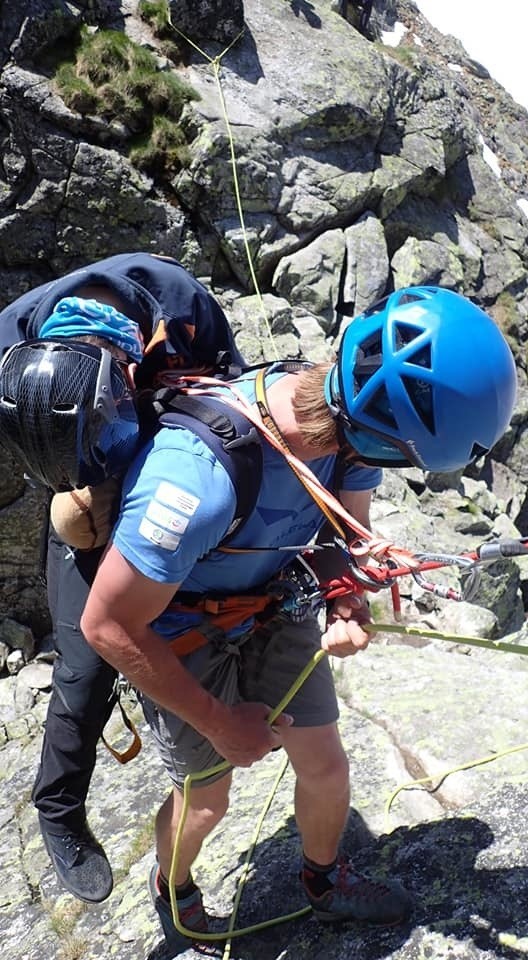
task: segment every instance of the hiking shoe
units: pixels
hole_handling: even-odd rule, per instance
[[[166,899],[161,896],[158,883],[159,875],[159,867],[157,861],[152,868],[149,879],[149,888],[153,903],[160,919],[167,946],[171,957],[192,947],[199,948],[204,948],[205,944],[200,944],[198,935],[197,941],[180,933],[175,926],[173,921],[171,905]],[[207,919],[203,906],[201,891],[197,888],[194,892],[187,897],[177,901],[179,921],[184,928],[201,933],[207,932],[208,928]]]
[[[113,886],[113,878],[111,868],[104,851],[87,826],[77,833],[73,831],[62,834],[51,833],[43,818],[39,818],[40,827],[45,846],[57,876],[66,889],[75,897],[88,903],[97,903],[105,900],[111,893]]]
[[[327,877],[334,885],[320,896],[315,896],[311,894],[304,883],[306,893],[315,915],[320,921],[329,922],[352,920],[381,925],[395,925],[408,918],[412,909],[412,899],[406,890],[396,881],[379,882],[373,881],[354,871],[349,863],[341,861]],[[301,874],[302,880],[305,869]]]

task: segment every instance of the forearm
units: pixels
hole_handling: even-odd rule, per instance
[[[195,729],[212,744],[219,754],[232,764],[238,766],[248,766],[281,743],[278,728],[291,724],[291,718],[283,714],[276,718],[272,729],[268,721],[270,707],[261,703],[244,703],[228,706],[208,693],[185,668],[163,640],[149,627],[145,627],[131,635],[114,622],[98,627],[85,615],[82,628],[88,641],[98,653],[118,670],[135,686],[160,706],[175,714]]]
[[[150,626],[167,607],[180,585],[176,583],[157,582],[142,575],[124,558],[114,546],[110,547],[97,574],[86,604],[81,622],[81,628],[88,642],[100,656],[122,673],[130,682],[161,707],[180,717],[209,741],[220,755],[233,765],[248,766],[279,744],[280,738],[267,721],[271,707],[262,703],[242,703],[231,706],[215,698],[195,679],[168,645]],[[282,715],[274,720],[274,728],[291,722]]]
[[[87,640],[100,656],[122,673],[130,683],[159,705],[177,715],[208,739],[214,739],[229,721],[227,707],[205,690],[185,668],[167,644],[147,625],[132,636],[115,623],[108,623],[99,628],[85,616],[82,621],[82,629]]]

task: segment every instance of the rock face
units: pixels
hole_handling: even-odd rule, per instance
[[[519,373],[519,398],[509,431],[489,456],[459,476],[426,475],[413,469],[387,474],[374,502],[373,526],[380,535],[413,550],[464,554],[485,540],[528,535],[526,342],[528,335],[528,116],[454,38],[438,35],[409,0],[375,1],[366,37],[355,29],[354,5],[322,0],[270,0],[169,2],[173,31],[140,16],[138,3],[110,0],[5,0],[0,9],[0,308],[31,287],[101,257],[129,249],[172,254],[210,286],[230,315],[241,351],[252,361],[287,356],[328,359],[348,319],[391,290],[411,283],[439,284],[463,292],[491,313],[511,343]],[[458,645],[382,634],[364,655],[336,668],[343,703],[342,727],[352,766],[354,807],[346,841],[359,866],[396,872],[418,898],[415,919],[405,931],[327,930],[310,918],[233,941],[240,960],[301,956],[484,959],[526,954],[524,803],[526,760],[522,750],[443,780],[429,792],[408,789],[398,793],[386,817],[386,797],[401,784],[522,747],[526,702],[526,658],[464,645],[464,637],[502,638],[526,645],[527,561],[512,559],[488,565],[472,603],[444,601],[406,581],[401,584],[405,620],[461,636]],[[0,851],[4,879],[0,935],[7,960],[69,957],[138,960],[159,935],[145,889],[151,854],[151,825],[164,777],[147,738],[141,758],[121,771],[103,751],[93,786],[90,819],[118,871],[111,902],[85,911],[59,893],[39,838],[29,798],[48,693],[50,643],[40,546],[47,497],[30,486],[3,453],[0,474],[0,741],[2,748]],[[67,107],[55,79],[57,63],[73,47],[81,29],[119,32],[155,54],[156,71],[179,75],[199,96],[185,105],[181,121],[187,153],[184,163],[146,170],[131,161],[134,134],[125,117]],[[239,926],[303,906],[295,880],[297,851],[288,774],[257,850],[243,900]],[[209,908],[226,922],[258,801],[275,775],[277,756],[264,763],[236,776],[235,817],[209,845],[199,871]],[[371,600],[376,621],[392,621],[389,597],[382,591]],[[466,580],[451,566],[439,579],[458,590]],[[401,23],[407,28],[397,47],[392,45]]]
[[[526,190],[527,116],[453,38],[440,38],[410,2],[375,5],[366,40],[330,1],[311,5],[272,0],[239,3],[171,4],[172,36],[185,51],[185,66],[162,55],[164,44],[132,3],[62,4],[44,0],[3,8],[0,136],[3,159],[0,175],[0,304],[7,303],[29,287],[108,254],[140,248],[174,255],[212,287],[230,315],[240,346],[250,360],[289,355],[327,359],[349,317],[397,286],[420,283],[442,284],[467,294],[494,315],[516,352],[520,384],[519,403],[510,430],[489,458],[467,472],[475,480],[483,480],[497,500],[491,511],[527,533],[526,462],[527,217],[519,205]],[[125,32],[136,44],[159,50],[156,70],[177,73],[200,96],[186,105],[181,122],[188,142],[188,161],[181,170],[149,178],[128,158],[132,132],[118,118],[77,112],[64,104],[54,78],[60,50],[71,45],[81,24],[92,30]],[[0,540],[6,544],[0,568],[0,614],[17,618],[43,636],[49,628],[39,576],[38,542],[42,495],[25,488],[15,467],[0,478]],[[521,622],[516,597],[496,626],[504,634]],[[399,46],[389,46],[396,19],[408,28]],[[451,537],[438,518],[434,526],[437,545]],[[484,536],[493,534],[493,523],[483,523]],[[254,299],[252,271],[261,296]],[[436,510],[446,498],[435,496]]]
[[[0,175],[0,302],[7,303],[29,287],[89,261],[125,249],[146,249],[173,254],[212,285],[228,308],[247,355],[302,354],[327,356],[347,317],[365,308],[393,286],[425,282],[444,284],[468,294],[492,311],[516,348],[521,382],[525,380],[526,298],[526,219],[517,202],[525,188],[526,116],[451,37],[441,41],[411,3],[389,4],[372,12],[370,42],[328,2],[313,6],[272,2],[170,4],[174,38],[187,49],[186,66],[177,68],[202,98],[187,106],[184,122],[190,153],[189,164],[172,178],[149,179],[126,157],[130,132],[122,124],[66,108],[53,79],[58,47],[71,43],[82,22],[103,30],[125,31],[135,42],[151,45],[157,40],[134,4],[58,4],[43,1],[3,8],[2,87],[2,169]],[[524,482],[524,400],[522,393],[517,418],[499,453],[481,468],[486,481],[497,462],[503,476]],[[15,470],[1,495],[11,541],[14,506],[23,495],[25,524],[39,511],[38,496],[22,489]],[[21,559],[10,557],[10,577],[20,576],[38,598],[32,623],[41,634],[46,629],[45,607],[38,593],[32,547]],[[270,311],[274,344],[257,319],[254,341],[247,337],[247,315],[255,313],[246,244],[252,253],[252,269]],[[27,622],[27,603],[16,598],[1,573],[0,594],[9,598],[0,609]],[[409,28],[398,48],[381,43],[397,17]],[[506,511],[524,533],[524,496],[519,492]],[[233,184],[230,137],[233,144],[244,232]],[[215,84],[213,57],[223,54]],[[171,61],[159,58],[160,71],[172,70]],[[490,147],[497,156],[494,169],[489,164]]]
[[[216,41],[223,44],[232,43],[244,28],[244,12],[242,0],[181,0],[171,1],[169,5],[172,23],[184,35],[199,44],[205,41]]]
[[[525,825],[527,686],[526,658],[486,651],[470,656],[430,645],[418,649],[385,643],[383,639],[361,655],[335,664],[336,681],[342,697],[340,727],[351,765],[351,811],[343,848],[360,869],[375,877],[390,874],[404,882],[415,898],[415,914],[405,928],[369,929],[351,923],[341,929],[320,925],[311,915],[233,940],[231,955],[243,960],[273,960],[286,955],[294,960],[318,955],[343,960],[357,955],[372,960],[413,960],[420,957],[490,960],[524,955],[527,933],[524,894],[527,881]],[[139,757],[123,768],[101,747],[88,805],[90,823],[107,850],[116,878],[113,894],[103,905],[85,907],[61,890],[51,870],[28,798],[37,761],[45,699],[16,714],[12,698],[15,678],[2,680],[3,733],[1,810],[0,859],[3,870],[0,927],[4,956],[10,960],[63,960],[65,955],[87,960],[111,956],[119,960],[142,960],[161,935],[146,887],[153,856],[153,815],[169,785],[132,701],[125,704],[138,723],[144,743]],[[248,770],[235,770],[231,811],[208,843],[194,870],[216,931],[229,928],[235,894],[265,801],[274,797],[255,846],[234,926],[239,929],[301,909],[306,905],[297,879],[299,847],[292,811],[293,774],[289,768],[281,773],[283,757],[279,751]],[[124,749],[123,727],[115,714],[106,735],[110,743]],[[198,957],[191,949],[182,956]]]

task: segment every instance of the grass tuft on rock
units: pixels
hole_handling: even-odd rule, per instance
[[[79,41],[69,58],[58,66],[54,78],[58,91],[68,107],[82,114],[95,114],[111,122],[119,122],[130,131],[130,160],[149,173],[160,172],[173,173],[189,162],[189,152],[179,123],[184,106],[190,101],[198,99],[198,94],[172,71],[160,69],[159,61],[150,51],[132,41],[122,32],[111,30],[99,30],[94,32],[83,26],[79,35]]]

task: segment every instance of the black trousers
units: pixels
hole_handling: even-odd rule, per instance
[[[62,833],[80,830],[86,821],[85,803],[95,763],[97,742],[114,707],[116,671],[96,654],[83,637],[79,624],[85,602],[103,550],[74,551],[59,541],[51,530],[48,545],[47,572],[49,605],[56,641],[57,658],[54,666],[52,690],[47,715],[40,764],[33,790],[32,798],[40,817],[53,832]]]

